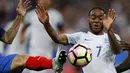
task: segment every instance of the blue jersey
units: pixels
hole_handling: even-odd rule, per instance
[[[5,56],[0,53],[0,73],[10,73],[10,69],[12,62],[14,58],[17,54],[13,54],[6,56]],[[0,40],[2,38],[5,32],[5,31],[1,26],[0,28]]]
[[[17,57],[17,54],[10,54],[12,55],[4,56],[5,55],[0,56],[0,73],[11,73],[11,70],[10,72],[12,62],[16,55]]]

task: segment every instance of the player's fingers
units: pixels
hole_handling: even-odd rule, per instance
[[[29,0],[25,0],[23,4],[23,6],[25,6]]]
[[[111,13],[109,14],[112,16],[109,16],[113,19],[114,18],[113,15],[113,9],[111,9]]]
[[[114,15],[112,19],[113,19],[113,23],[114,22],[117,16],[118,15]]]
[[[112,19],[116,18],[115,17],[115,10],[113,8],[111,14],[112,15]]]
[[[38,6],[37,4],[36,9],[37,10],[40,15],[41,13],[41,12]]]
[[[111,9],[111,18],[113,19],[114,18],[113,15],[113,9]]]
[[[22,0],[19,0],[19,4],[22,4]]]
[[[31,5],[27,7],[26,10],[28,10],[33,6]]]
[[[39,15],[39,13],[37,9],[35,9],[36,14]]]
[[[125,44],[121,44],[122,47],[124,47],[128,45],[124,43]]]
[[[111,9],[110,14],[111,19],[112,17],[113,9]]]
[[[19,8],[22,4],[22,0],[19,0],[19,2],[17,6]]]
[[[117,17],[115,10],[113,12],[114,17]]]
[[[123,42],[121,42],[121,46],[125,45],[125,43]]]
[[[104,19],[107,19],[107,16],[108,15],[104,14]]]
[[[46,12],[46,11],[43,5],[41,5],[42,10],[45,12]]]
[[[111,15],[111,9],[109,9],[108,12],[108,17],[112,16]]]
[[[127,42],[123,41],[120,41],[121,44],[125,44]]]
[[[28,1],[24,7],[27,8],[28,8],[31,3],[31,1]]]
[[[43,13],[42,8],[41,10],[41,5],[39,3],[37,6],[40,13]]]
[[[47,9],[45,12],[47,16],[49,16],[48,13]]]
[[[39,3],[39,7],[42,12],[45,12],[42,7],[44,7],[40,4]]]
[[[41,9],[45,12],[46,12],[45,8],[42,4],[41,6]],[[44,0],[43,3],[44,5]]]
[[[31,2],[32,1],[27,0],[26,1],[23,5],[24,8],[27,8]]]

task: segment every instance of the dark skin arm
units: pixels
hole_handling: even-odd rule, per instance
[[[120,53],[121,49],[121,46],[118,41],[114,34],[114,32],[112,30],[112,25],[116,17],[115,12],[115,10],[113,9],[109,9],[107,16],[105,14],[105,19],[103,20],[103,24],[107,32],[108,36],[110,42],[111,48],[115,54],[116,54]]]
[[[108,34],[109,39],[111,46],[111,48],[115,54],[119,54],[121,50],[121,46],[118,41],[114,34],[114,33],[112,30],[107,32]]]
[[[127,60],[125,60],[118,66],[116,68],[117,73],[120,73],[125,71],[129,69],[130,69],[130,44],[129,44],[124,41],[120,41],[122,49],[125,50],[127,50],[129,53],[127,58],[125,59]]]
[[[47,11],[48,10],[45,10],[43,6],[39,4],[36,6],[36,12],[39,20],[44,26],[47,32],[54,42],[60,44],[67,45],[68,44],[67,37],[65,34],[58,33],[58,32],[54,30],[49,22],[49,17]]]
[[[26,11],[32,6],[28,6],[30,2],[31,1],[27,0],[22,4],[22,0],[20,0],[16,10],[17,10],[17,14],[18,13],[14,21],[12,26],[10,27],[12,28],[10,28],[6,31],[1,39],[1,41],[2,41],[7,44],[11,44],[13,41],[13,40],[15,37],[17,33],[21,23],[23,19],[25,14],[26,14]]]
[[[25,40],[25,35],[26,31],[29,26],[30,25],[27,25],[23,24],[20,32],[20,43],[23,44]]]

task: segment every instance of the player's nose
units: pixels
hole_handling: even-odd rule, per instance
[[[97,17],[94,21],[95,23],[99,23],[100,21]]]

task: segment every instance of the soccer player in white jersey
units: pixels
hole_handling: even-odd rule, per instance
[[[112,26],[113,22],[115,19],[116,18],[115,11],[114,9],[109,9],[108,14],[101,8],[100,7],[96,7],[90,10],[89,15],[89,21],[90,31],[89,31],[86,33],[82,32],[78,32],[73,34],[60,34],[54,30],[49,22],[49,17],[47,11],[48,10],[45,10],[43,6],[39,4],[36,8],[36,12],[39,20],[44,26],[46,30],[52,39],[57,43],[66,45],[79,43],[83,43],[87,45],[92,51],[92,60],[88,65],[83,68],[84,72],[85,73],[116,73],[115,66],[114,68],[115,57],[114,59],[115,54],[116,54],[120,53],[121,49],[121,47],[118,41],[119,39],[120,41],[120,37],[112,31]]]

